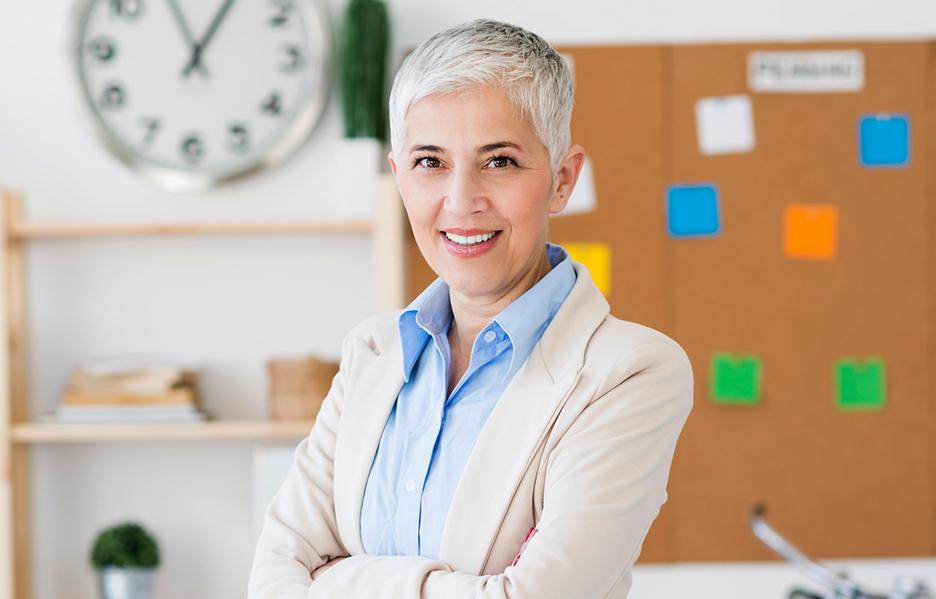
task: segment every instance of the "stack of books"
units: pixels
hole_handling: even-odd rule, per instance
[[[147,358],[110,358],[96,360],[75,369],[65,390],[63,402],[54,413],[42,416],[41,420],[61,422],[198,422],[207,420],[207,414],[199,408],[198,371],[183,363]]]

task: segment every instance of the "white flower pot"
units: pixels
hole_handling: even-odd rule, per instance
[[[144,568],[125,568],[107,567],[98,570],[100,595],[101,599],[152,599],[152,582],[154,569]]]

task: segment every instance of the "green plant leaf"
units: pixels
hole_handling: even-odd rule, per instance
[[[92,566],[96,569],[107,567],[130,568],[156,568],[160,562],[160,556],[158,544],[142,525],[134,522],[126,522],[106,528],[98,534],[93,545],[90,558]]]

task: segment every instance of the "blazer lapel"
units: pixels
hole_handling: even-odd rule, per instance
[[[558,382],[552,382],[538,349],[534,351],[502,395],[481,431],[458,484],[449,509],[440,549],[440,559],[459,571],[470,573],[481,572],[507,506],[547,426],[578,380],[579,372],[573,372]]]
[[[547,434],[551,423],[578,383],[588,340],[610,311],[608,305],[583,265],[573,262],[578,274],[576,284],[527,360],[504,391],[481,431],[459,481],[449,509],[440,549],[440,559],[459,571],[478,574],[482,571],[507,508],[536,450]]]
[[[335,454],[334,479],[334,496],[336,520],[340,537],[351,555],[364,554],[360,526],[360,514],[366,482],[386,421],[403,384],[402,353],[398,333],[394,331],[397,321],[393,318],[392,327],[386,326],[375,331],[369,343],[359,339],[354,342],[358,345],[352,355],[352,380],[347,382]]]

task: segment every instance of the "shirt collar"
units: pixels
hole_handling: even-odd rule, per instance
[[[440,278],[438,278],[414,299],[400,315],[399,324],[403,355],[404,381],[408,383],[414,366],[425,345],[432,335],[447,333],[452,316],[448,285]]]
[[[552,269],[533,286],[494,317],[493,322],[479,333],[500,327],[507,334],[513,347],[509,372],[513,372],[517,356],[527,357],[575,283],[576,275],[567,251],[561,246],[546,242],[546,250]],[[403,353],[404,381],[408,383],[415,365],[425,345],[432,335],[445,334],[451,322],[452,314],[448,286],[441,278],[437,278],[404,309],[398,320]]]

